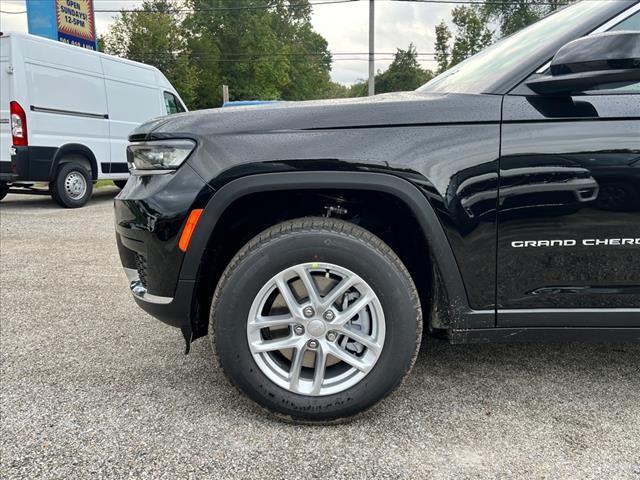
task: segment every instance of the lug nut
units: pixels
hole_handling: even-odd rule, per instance
[[[334,320],[335,318],[335,313],[331,310],[327,310],[324,314],[324,316],[323,316],[325,320],[330,322]]]
[[[337,337],[337,333],[333,331],[329,331],[326,336],[327,340],[331,342],[333,342],[335,341]]]
[[[303,309],[303,313],[306,318],[310,318],[314,316],[315,312],[313,308],[309,306],[308,306]]]
[[[303,335],[304,333],[304,327],[301,325],[295,325],[293,329],[295,334],[298,335]]]
[[[310,349],[314,349],[318,348],[319,344],[320,343],[316,340],[312,340],[314,339],[310,340],[309,339],[308,346]]]

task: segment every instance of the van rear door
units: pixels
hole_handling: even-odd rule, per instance
[[[31,36],[24,36],[21,45],[27,84],[28,104],[22,106],[28,113],[30,122],[28,125],[29,145],[39,147],[59,147],[72,144],[84,147],[91,151],[96,160],[98,177],[103,166],[109,168],[109,131],[107,105],[102,70],[98,54],[85,49]]]
[[[10,37],[4,36],[0,38],[0,163],[0,173],[9,173],[11,157],[10,150],[12,141],[11,136],[9,105],[12,93],[12,77],[10,71],[11,62],[10,61],[10,52],[11,50]]]

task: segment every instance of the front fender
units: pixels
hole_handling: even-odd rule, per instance
[[[367,172],[325,171],[306,171],[256,174],[235,179],[219,188],[206,205],[188,250],[185,255],[180,277],[184,281],[191,282],[197,279],[202,259],[215,227],[225,210],[237,200],[247,195],[272,191],[295,190],[341,189],[375,191],[392,195],[405,204],[413,213],[427,239],[445,291],[451,323],[457,328],[486,328],[494,326],[495,318],[494,312],[475,312],[471,309],[462,276],[454,254],[444,229],[434,209],[420,188],[407,180],[391,174]]]

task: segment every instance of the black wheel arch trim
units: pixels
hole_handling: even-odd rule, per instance
[[[57,150],[52,161],[50,175],[50,181],[54,181],[58,166],[66,155],[74,154],[86,157],[91,166],[91,172],[92,180],[97,180],[98,176],[98,164],[95,155],[86,145],[71,143],[60,146]]]
[[[446,293],[451,325],[457,328],[487,328],[495,326],[495,313],[489,311],[479,315],[470,308],[467,293],[459,267],[445,231],[429,201],[412,182],[391,174],[369,172],[308,171],[253,174],[233,180],[216,191],[205,207],[183,262],[179,279],[186,281],[195,281],[198,277],[201,261],[218,220],[232,203],[245,196],[255,193],[287,190],[335,188],[375,191],[390,194],[402,201],[414,214],[424,235],[427,239]]]

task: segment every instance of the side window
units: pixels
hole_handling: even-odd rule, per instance
[[[165,105],[167,114],[173,114],[182,112],[186,111],[179,99],[173,94],[165,91],[163,94],[164,96]]]
[[[623,31],[621,30],[630,31],[640,31],[640,10],[612,28],[611,27],[610,31]]]

